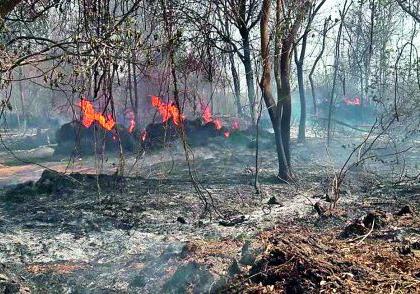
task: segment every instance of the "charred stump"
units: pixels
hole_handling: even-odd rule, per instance
[[[121,143],[123,151],[134,151],[139,141],[135,139],[133,135],[122,125],[117,125],[113,130],[109,131],[104,129],[96,123],[94,123],[88,128],[84,127],[81,122],[76,120],[63,125],[57,130],[56,137],[57,145],[54,154],[57,155],[91,155],[97,153],[102,153],[103,150],[110,151],[118,151]]]

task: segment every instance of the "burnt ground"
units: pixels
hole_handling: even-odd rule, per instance
[[[130,176],[122,178],[112,175],[118,166],[116,156],[104,157],[102,169],[95,168],[95,157],[77,158],[69,166],[68,159],[50,158],[51,152],[47,147],[33,150],[45,155],[42,164],[55,170],[82,173],[70,175],[75,181],[46,172],[39,182],[12,187],[6,184],[38,179],[44,168],[31,164],[23,164],[5,154],[0,171],[3,185],[0,206],[0,282],[0,290],[40,293],[170,293],[223,291],[228,292],[281,292],[296,293],[325,291],[361,292],[396,291],[413,294],[419,287],[418,223],[419,199],[419,184],[415,180],[404,178],[395,186],[388,173],[394,171],[377,162],[350,172],[344,186],[338,208],[331,215],[318,216],[312,205],[318,201],[325,207],[329,205],[325,200],[333,170],[341,165],[357,138],[349,136],[339,138],[327,152],[324,139],[310,138],[305,146],[293,143],[293,161],[296,183],[279,184],[274,177],[276,167],[272,141],[261,140],[261,194],[256,194],[252,184],[254,173],[254,151],[244,145],[218,138],[205,147],[194,148],[194,171],[203,189],[209,192],[219,213],[203,216],[203,204],[190,181],[183,151],[177,144],[141,156],[137,163],[134,155],[126,155],[125,173]],[[362,230],[342,235],[348,223],[365,216],[372,208],[381,212],[380,227],[372,229],[367,223]],[[405,164],[410,175],[416,172],[417,149],[412,149]],[[393,215],[407,203],[413,212],[402,216]],[[98,176],[84,176],[97,171],[109,175]],[[32,152],[23,151],[18,153],[37,158]],[[267,204],[274,195],[279,204]]]

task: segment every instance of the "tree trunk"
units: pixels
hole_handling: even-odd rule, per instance
[[[284,170],[285,173],[283,175],[286,179],[290,177],[290,172],[289,170],[291,165],[290,162],[290,133],[291,111],[291,99],[290,76],[290,61],[291,49],[292,43],[287,40],[282,40],[282,46],[283,44],[280,60],[280,75],[281,87],[280,91],[278,90],[278,105],[282,104],[283,106],[281,118],[281,132],[282,138],[285,157],[284,164],[288,165]],[[277,84],[278,89],[279,88],[279,84]]]
[[[23,69],[21,68],[19,68],[19,74],[21,81],[19,81],[20,102],[21,106],[22,116],[23,120],[24,132],[26,132],[26,124],[27,126],[26,119],[26,115],[25,102],[23,86]],[[20,124],[19,114],[18,117],[19,128],[21,128],[21,122]],[[17,111],[19,110],[17,109],[16,109]]]
[[[318,63],[322,57],[325,50],[326,44],[326,38],[328,29],[328,25],[329,21],[327,18],[324,23],[323,33],[322,44],[321,49],[314,62],[312,66],[311,70],[309,74],[309,79],[311,88],[312,98],[313,99],[314,115],[316,116],[318,115],[317,108],[316,99],[315,86],[313,78],[314,73]]]
[[[243,48],[244,52],[243,57],[243,62],[245,70],[246,81],[247,85],[249,105],[250,107],[250,112],[252,123],[254,126],[256,122],[255,107],[255,98],[256,94],[254,84],[254,76],[251,58],[250,46],[249,37],[248,33],[243,33],[242,36]]]
[[[133,61],[132,66],[133,64],[133,80],[134,98],[134,105],[132,105],[133,110],[135,118],[135,122],[137,126],[139,122],[138,111],[139,101],[138,88],[137,79],[136,62],[136,58],[134,50],[133,51],[133,55],[132,57]]]
[[[230,53],[229,54],[229,58],[232,76],[234,88],[235,102],[236,102],[237,112],[238,116],[241,117],[243,116],[242,107],[240,99],[240,82],[238,73],[235,66],[234,54],[232,52]]]
[[[271,64],[269,50],[269,30],[270,4],[270,0],[264,0],[263,4],[260,30],[261,38],[261,48],[262,64],[263,68],[262,77],[260,82],[260,86],[262,93],[274,130],[277,155],[279,169],[278,176],[282,179],[287,179],[289,174],[289,170],[283,145],[282,126],[283,103],[276,103],[271,88]],[[275,73],[278,73],[278,69],[275,68]]]
[[[306,101],[304,85],[303,72],[303,66],[301,63],[297,63],[297,71],[298,81],[300,100],[300,118],[299,127],[298,138],[298,142],[302,143],[305,141],[306,137]]]
[[[334,61],[334,66],[333,83],[330,96],[328,116],[327,137],[327,145],[330,146],[331,137],[332,117],[334,108],[335,98],[334,100],[335,92],[339,64],[340,54],[340,43],[344,21],[345,16],[352,2],[347,6],[348,1],[346,0],[343,6],[343,10],[340,13],[340,23],[337,35],[335,52]]]

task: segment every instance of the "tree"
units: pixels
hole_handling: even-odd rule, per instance
[[[252,59],[252,46],[251,33],[254,28],[259,22],[261,14],[260,0],[211,0],[210,2],[215,4],[215,17],[217,21],[210,24],[221,42],[227,44],[227,46],[219,46],[216,39],[214,42],[214,46],[226,53],[230,53],[234,52],[239,58],[244,66],[248,100],[249,104],[251,120],[254,125],[256,122],[256,97],[254,71]],[[234,37],[235,33],[230,30],[231,25],[235,28],[240,37],[239,41]]]
[[[313,101],[313,112],[314,116],[318,116],[317,105],[317,100],[315,88],[315,84],[313,76],[317,67],[317,66],[323,55],[325,51],[326,43],[326,39],[328,31],[331,27],[327,26],[331,20],[330,18],[326,18],[324,22],[323,29],[321,33],[322,37],[321,48],[320,52],[317,55],[314,62],[313,63],[308,77],[310,82],[312,99]]]
[[[316,6],[315,2],[311,7],[308,12],[307,21],[304,32],[300,38],[301,40],[299,54],[296,45],[294,48],[294,54],[297,73],[300,99],[300,119],[298,135],[298,142],[302,143],[305,141],[306,121],[306,103],[303,67],[304,65],[304,60],[306,53],[307,41],[308,35],[311,29],[312,23],[316,15],[320,9],[324,4],[327,0],[321,0]]]
[[[345,0],[342,11],[340,9],[340,23],[335,44],[334,66],[333,77],[332,87],[330,95],[329,108],[328,115],[327,138],[327,144],[329,145],[331,140],[332,134],[331,136],[332,119],[335,101],[335,95],[338,71],[339,67],[340,54],[340,44],[344,22],[346,16],[351,6],[353,1]]]
[[[276,84],[277,96],[277,102],[275,99],[271,87],[271,71],[270,40],[270,32],[269,28],[271,0],[263,0],[263,6],[260,27],[261,40],[262,74],[260,85],[265,103],[269,113],[270,119],[274,130],[279,170],[278,175],[279,180],[288,181],[291,177],[290,144],[291,97],[290,77],[291,61],[291,57],[293,50],[293,46],[299,29],[310,6],[310,1],[290,1],[276,0],[276,7],[275,30],[274,55],[274,72]]]
[[[413,18],[416,22],[420,23],[420,2],[417,0],[396,0],[399,5],[403,10],[404,11],[413,17]]]

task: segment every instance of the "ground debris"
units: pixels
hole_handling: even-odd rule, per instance
[[[204,266],[199,264],[196,262],[191,262],[187,264],[178,268],[171,278],[164,284],[163,289],[163,293],[183,293],[191,290],[195,293],[199,293],[208,292],[211,287],[214,280],[213,276],[206,270]]]
[[[241,215],[241,216],[233,218],[234,219],[226,220],[220,220],[219,223],[222,226],[230,227],[244,222],[246,219],[244,215]]]
[[[17,275],[16,274],[12,274],[5,265],[0,263],[0,293],[11,294],[20,294],[31,293],[30,289],[26,286],[23,279]]]
[[[412,208],[408,205],[407,205],[403,207],[402,207],[399,212],[396,213],[397,216],[401,216],[409,214],[413,214],[414,213]]]
[[[57,274],[61,275],[71,273],[75,271],[83,269],[87,267],[89,265],[85,264],[81,264],[83,263],[78,264],[66,262],[67,263],[56,263],[36,264],[32,264],[27,266],[27,271],[33,274],[41,274],[46,273],[53,274]]]
[[[402,254],[394,244],[382,239],[371,239],[359,246],[353,243],[344,242],[337,237],[338,228],[325,229],[321,232],[308,228],[290,225],[291,226],[274,229],[264,232],[259,236],[259,240],[265,244],[265,250],[256,257],[256,261],[247,274],[237,275],[225,292],[266,293],[317,293],[321,292],[330,293],[387,293],[391,291],[402,293],[418,293],[420,289],[420,281],[418,277],[420,270],[420,260],[412,254]],[[366,229],[361,218],[357,224]],[[411,250],[416,245],[409,245]]]
[[[340,234],[340,238],[347,238],[357,236],[365,235],[371,230],[384,228],[389,222],[392,217],[391,215],[378,210],[376,211],[371,211],[367,213],[364,217],[358,218],[354,220],[344,228],[344,229]]]

